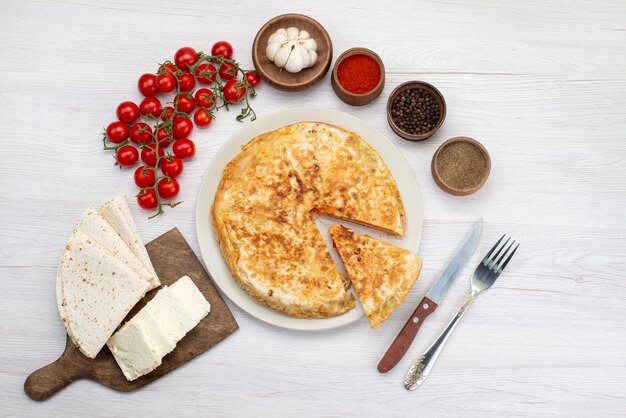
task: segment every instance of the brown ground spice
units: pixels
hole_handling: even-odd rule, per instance
[[[444,147],[439,154],[436,164],[437,170],[443,182],[452,188],[462,191],[469,189],[478,185],[486,174],[487,166],[486,160],[479,148],[472,144],[467,142],[455,142]]]

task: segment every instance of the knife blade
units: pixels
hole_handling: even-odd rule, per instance
[[[482,231],[483,221],[481,217],[467,235],[452,259],[441,273],[410,317],[379,363],[378,370],[381,373],[385,373],[392,369],[400,360],[408,350],[421,326],[424,321],[438,306],[447,292],[454,282],[461,268],[468,260],[473,253],[478,243]]]

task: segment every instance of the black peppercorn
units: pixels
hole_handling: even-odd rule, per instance
[[[409,134],[424,134],[432,130],[438,123],[440,116],[440,111],[439,106],[435,98],[426,90],[419,88],[410,88],[399,93],[392,103],[391,115],[396,125]]]

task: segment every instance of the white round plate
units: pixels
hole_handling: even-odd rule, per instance
[[[398,187],[406,213],[406,229],[404,238],[397,238],[370,228],[322,216],[315,221],[325,237],[327,244],[331,243],[327,228],[333,223],[341,222],[357,231],[389,242],[414,252],[418,251],[422,233],[422,206],[419,191],[410,167],[405,159],[392,142],[373,126],[349,114],[333,110],[317,108],[293,108],[270,114],[245,126],[233,135],[217,152],[208,168],[201,185],[196,207],[196,231],[202,257],[211,277],[223,293],[242,309],[251,315],[265,322],[284,328],[296,330],[322,330],[336,328],[353,322],[362,317],[364,312],[360,304],[354,309],[340,316],[320,319],[306,319],[287,316],[256,302],[240,287],[232,276],[223,258],[213,232],[210,214],[211,206],[225,166],[240,152],[242,146],[258,135],[297,122],[312,121],[329,123],[357,133],[373,147],[387,164]],[[343,267],[335,250],[330,250],[340,271]]]

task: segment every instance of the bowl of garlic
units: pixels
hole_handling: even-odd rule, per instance
[[[271,19],[260,29],[255,38],[252,50],[252,60],[257,73],[267,83],[278,89],[286,91],[303,91],[323,78],[329,70],[333,52],[331,39],[326,30],[315,20],[307,16],[299,14],[284,14]]]

